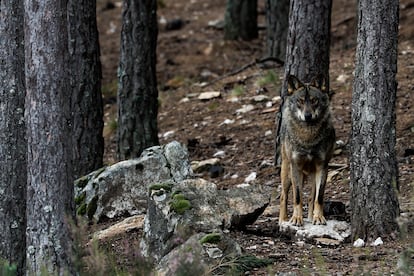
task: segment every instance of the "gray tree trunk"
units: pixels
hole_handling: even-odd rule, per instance
[[[73,217],[74,211],[73,187],[71,123],[71,91],[69,75],[70,71],[68,49],[67,1],[50,0],[25,0],[25,21],[26,95],[26,111],[28,150],[27,161],[28,165],[27,190],[27,266],[28,272],[39,276],[44,268],[52,275],[66,273],[73,274],[72,253],[72,242],[68,225],[68,221]]]
[[[0,4],[0,198],[0,257],[17,266],[17,274],[22,275],[25,267],[26,229],[26,159],[27,145],[25,135],[26,130],[24,120],[25,79],[24,72],[24,35],[22,18],[24,13],[22,1],[2,0]]]
[[[224,38],[230,40],[237,40],[239,37],[243,40],[250,40],[254,39],[258,37],[257,16],[257,0],[227,0],[226,4],[225,19],[224,34]]]
[[[157,0],[147,0],[143,1],[133,0],[125,0],[123,7],[123,19],[121,37],[121,45],[120,62],[118,72],[119,76],[118,103],[118,158],[122,160],[139,156],[145,148],[159,144],[158,137],[157,115],[158,111],[158,95],[156,75],[156,49],[158,29],[157,28]]]
[[[71,74],[72,98],[73,126],[73,141],[74,175],[76,179],[103,166],[103,162],[104,142],[102,134],[103,128],[103,108],[101,90],[101,67],[98,34],[96,20],[96,1],[82,0],[81,1],[69,0],[68,5],[69,35],[69,51],[73,70]]]
[[[351,175],[351,205],[352,211],[351,220],[353,237],[368,240],[387,237],[398,229],[396,218],[399,213],[399,207],[396,191],[398,187],[398,171],[395,148],[396,141],[395,116],[397,57],[398,15],[399,4],[397,0],[384,0],[374,1],[360,0],[359,4],[358,37],[357,41],[356,64],[352,104],[351,159],[350,163]]]
[[[286,46],[288,29],[289,13],[289,0],[266,0],[266,18],[267,26],[266,45],[267,57],[274,57],[280,60],[284,61],[286,57]]]
[[[309,82],[315,77],[320,74],[325,75],[327,92],[329,89],[329,62],[331,11],[332,0],[290,0],[289,25],[285,65],[284,78],[281,89],[282,105],[281,109],[283,109],[283,100],[287,93],[287,75],[294,75],[304,82]],[[276,141],[276,149],[275,162],[280,165],[280,152],[279,145],[280,140],[279,133],[282,112],[279,112],[276,119],[277,126]]]

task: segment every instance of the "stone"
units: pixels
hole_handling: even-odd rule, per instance
[[[98,222],[103,220],[129,216],[146,213],[147,207],[148,188],[155,183],[175,183],[191,177],[193,175],[188,157],[188,151],[179,143],[175,141],[163,146],[157,146],[146,149],[139,158],[123,161],[93,172],[75,181],[75,198],[78,215],[83,215]]]
[[[208,92],[203,92],[199,94],[198,99],[201,100],[210,100],[212,99],[221,97],[221,92],[219,91],[212,91]]]
[[[235,258],[242,255],[242,251],[239,245],[232,239],[222,233],[214,233],[219,235],[220,239],[213,243],[207,243],[203,242],[204,237],[211,234],[197,233],[190,237],[183,243],[179,245],[162,258],[156,267],[158,274],[156,275],[206,275],[210,268],[217,266],[225,256],[229,256]]]
[[[158,190],[154,188],[149,194],[148,203],[148,211],[144,223],[144,234],[141,244],[141,249],[143,256],[152,258],[158,261],[172,250],[176,245],[177,240],[186,240],[192,235],[196,233],[210,233],[214,231],[222,231],[223,229],[238,228],[243,228],[245,225],[253,223],[264,210],[270,202],[270,192],[264,192],[260,186],[256,186],[248,185],[248,187],[236,188],[225,190],[218,190],[216,185],[203,179],[188,179],[181,182],[177,183],[169,189]],[[160,196],[161,193],[166,193],[165,200],[161,201],[155,199],[154,195]]]
[[[304,226],[299,227],[293,225],[288,222],[285,222],[279,225],[279,230],[285,234],[296,240],[304,240],[311,241],[317,238],[327,238],[334,239],[340,242],[347,242],[350,238],[351,234],[351,230],[350,226],[347,222],[343,221],[333,220],[327,220],[327,225],[315,225],[311,223],[308,219],[304,219]]]
[[[93,239],[99,240],[103,240],[111,238],[118,235],[143,228],[144,215],[134,215],[136,216],[129,217],[105,229],[99,231],[93,234]]]

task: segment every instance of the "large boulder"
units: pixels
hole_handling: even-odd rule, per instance
[[[188,151],[179,142],[172,142],[164,146],[157,146],[146,149],[139,158],[123,161],[113,165],[93,172],[75,181],[75,198],[78,215],[85,215],[90,219],[94,219],[97,221],[107,218],[114,218],[124,216],[128,216],[146,213],[148,192],[149,187],[154,183],[168,182],[173,183],[181,181],[188,178],[192,175],[192,171],[188,157]]]
[[[141,242],[141,247],[143,256],[150,258],[157,262],[178,245],[183,243],[190,237],[197,233],[207,233],[220,232],[226,229],[243,227],[247,224],[253,223],[270,202],[270,193],[264,191],[260,186],[248,185],[227,190],[218,190],[215,184],[202,179],[188,179],[174,184],[166,182],[152,185],[149,189],[148,210],[144,222],[144,236]]]

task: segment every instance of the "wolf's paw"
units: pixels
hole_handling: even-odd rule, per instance
[[[303,226],[304,222],[303,224],[303,217],[301,216],[295,216],[295,215],[288,221],[295,226]]]
[[[281,225],[283,223],[287,222],[288,220],[287,216],[285,217],[279,217],[279,225]]]
[[[323,215],[315,215],[314,214],[313,219],[312,221],[314,225],[326,225],[326,220]]]

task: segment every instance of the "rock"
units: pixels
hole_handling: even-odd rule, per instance
[[[236,110],[236,113],[247,113],[255,109],[255,107],[253,105],[249,104],[248,105],[244,105],[239,109]]]
[[[365,244],[364,240],[363,240],[359,238],[360,239],[355,240],[355,242],[353,244],[354,247],[363,247]]]
[[[249,183],[255,180],[257,176],[257,173],[255,172],[250,173],[247,177],[246,177],[244,181],[247,183]]]
[[[158,275],[207,275],[208,270],[213,266],[215,266],[221,262],[224,256],[230,256],[233,258],[241,256],[241,248],[235,241],[222,233],[218,232],[210,234],[198,233],[193,235],[182,244],[178,246],[161,259],[156,268]],[[218,238],[211,242],[208,241],[209,236],[218,237]]]
[[[96,171],[75,181],[75,198],[78,215],[84,215],[99,222],[103,219],[125,216],[129,216],[146,213],[147,207],[148,187],[153,184],[166,182],[173,183],[189,178],[192,174],[187,150],[178,142],[172,142],[164,146],[157,146],[146,149],[139,158],[123,161],[113,165]]]
[[[371,246],[378,246],[383,244],[383,242],[381,238],[382,237],[378,237],[375,241],[371,243]]]
[[[291,224],[287,222],[279,225],[279,230],[285,234],[297,240],[313,240],[316,238],[328,238],[337,240],[340,242],[347,242],[351,235],[351,231],[350,226],[347,222],[343,221],[332,220],[328,220],[326,225],[314,225],[305,218],[303,227],[298,227]]]
[[[201,173],[209,170],[211,166],[214,166],[219,164],[220,160],[219,158],[212,158],[210,159],[209,159],[201,161],[193,161],[191,162],[191,166],[192,170],[196,173]]]
[[[110,227],[103,230],[97,232],[93,234],[93,239],[102,240],[106,239],[125,233],[135,230],[143,228],[144,215],[136,215],[131,217],[127,218],[122,221],[111,226]]]
[[[209,92],[204,92],[199,94],[198,99],[201,100],[208,100],[221,97],[221,92],[219,91],[211,91]]]
[[[150,188],[150,196],[148,200],[148,211],[144,223],[144,236],[141,242],[141,247],[143,256],[152,258],[158,261],[172,250],[176,245],[177,240],[185,241],[191,236],[196,233],[210,233],[214,231],[222,231],[223,229],[238,228],[242,228],[247,224],[252,224],[264,210],[270,201],[270,193],[264,191],[258,186],[251,186],[243,188],[238,188],[226,190],[218,190],[215,184],[202,179],[188,179],[162,190],[157,187]],[[165,196],[159,197],[164,194]]]

